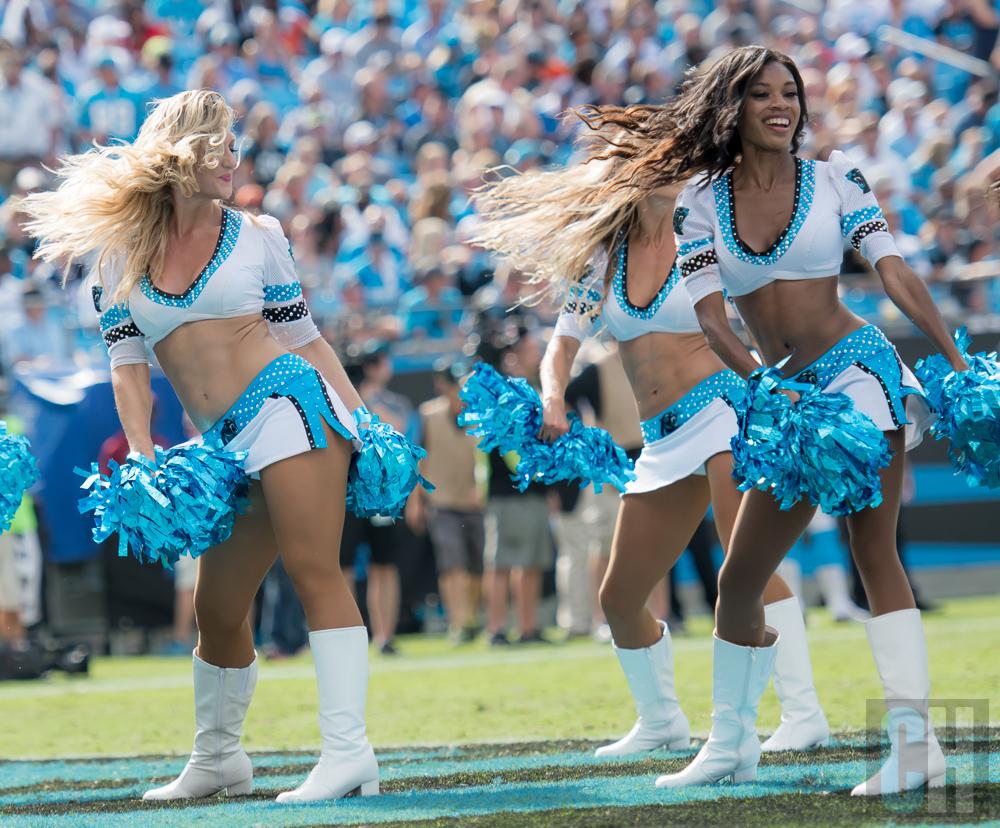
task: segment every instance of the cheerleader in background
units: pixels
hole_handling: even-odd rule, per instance
[[[368,419],[332,348],[321,337],[306,308],[287,241],[278,222],[269,216],[253,217],[226,207],[238,158],[234,153],[233,112],[217,92],[191,90],[161,101],[147,118],[134,144],[102,148],[64,159],[59,190],[29,196],[24,203],[41,257],[68,260],[91,253],[98,255],[94,300],[111,357],[112,379],[119,416],[131,450],[155,460],[150,428],[151,404],[148,344],[208,446],[247,452],[245,471],[253,476],[250,512],[237,519],[230,539],[200,557],[195,599],[199,638],[193,658],[196,732],[191,758],[177,780],[146,792],[143,799],[160,801],[252,792],[251,761],[241,745],[241,729],[256,685],[258,666],[248,616],[257,589],[279,552],[306,611],[317,677],[323,754],[301,787],[278,796],[279,803],[338,798],[359,788],[362,795],[378,793],[379,769],[365,731],[368,638],[356,604],[339,569],[337,553],[345,509],[345,493],[352,448]]]
[[[616,341],[640,413],[644,445],[618,514],[609,566],[600,590],[600,603],[611,629],[616,652],[638,710],[638,720],[625,738],[597,750],[599,756],[619,756],[662,747],[678,750],[689,747],[691,730],[675,693],[673,655],[669,628],[646,609],[650,593],[680,557],[711,503],[724,550],[742,498],[732,477],[730,442],[738,429],[733,407],[743,396],[746,383],[714,354],[702,334],[675,259],[688,251],[675,249],[672,220],[679,184],[662,183],[687,179],[692,170],[676,163],[668,176],[661,172],[664,143],[678,128],[667,106],[608,107],[577,112],[591,132],[587,163],[553,171],[512,175],[484,189],[477,199],[483,222],[477,243],[500,254],[549,290],[569,293],[542,362],[544,417],[541,437],[552,442],[569,430],[564,394],[582,341],[603,326]],[[774,575],[765,587],[770,619],[782,629],[784,652],[776,684],[782,707],[782,724],[764,749],[803,749],[826,743],[830,731],[814,690],[802,616],[797,601],[780,577]]]
[[[800,385],[845,394],[887,439],[893,458],[881,472],[881,503],[847,516],[852,553],[864,579],[873,617],[867,623],[868,638],[889,705],[890,756],[880,771],[854,789],[854,795],[875,795],[944,782],[944,760],[927,716],[928,664],[921,619],[894,546],[905,451],[918,442],[932,418],[919,384],[880,330],[851,313],[838,299],[838,277],[845,238],[876,268],[888,295],[927,336],[957,372],[968,367],[950,338],[924,285],[899,256],[881,211],[862,173],[836,151],[826,163],[797,158],[807,114],[802,81],[795,64],[784,55],[756,46],[739,49],[692,76],[672,106],[679,127],[689,138],[666,150],[702,166],[708,174],[688,185],[678,199],[674,223],[680,249],[679,264],[702,327],[716,354],[743,377],[760,367],[728,325],[723,290],[733,298],[768,365],[782,364],[783,375]],[[769,626],[763,607],[774,570],[811,519],[815,508],[803,500],[785,512],[770,493],[754,489],[745,496],[721,573],[714,656],[713,729],[707,744],[686,770],[657,780],[664,786],[712,783],[728,776],[738,781],[754,778],[759,757],[755,727],[758,702],[770,676],[779,632]],[[782,389],[795,402],[795,390]]]

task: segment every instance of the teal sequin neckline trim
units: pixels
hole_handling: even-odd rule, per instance
[[[630,316],[643,320],[648,320],[654,317],[673,288],[680,279],[680,272],[676,265],[676,257],[672,264],[667,278],[657,293],[647,305],[641,307],[632,304],[628,297],[627,286],[628,240],[624,233],[620,233],[616,253],[616,265],[613,280],[613,288],[618,302],[623,311]]]
[[[740,261],[756,265],[774,265],[788,250],[794,242],[806,219],[813,203],[815,191],[815,161],[796,158],[796,181],[791,218],[785,228],[768,250],[761,253],[754,251],[740,238],[736,228],[734,196],[731,171],[712,184],[720,230],[727,248]]]
[[[140,283],[140,289],[147,299],[162,305],[185,308],[191,307],[198,298],[212,276],[231,254],[238,238],[242,223],[242,214],[224,207],[216,246],[211,259],[192,284],[181,294],[173,294],[156,287],[152,282],[148,274],[144,275]]]

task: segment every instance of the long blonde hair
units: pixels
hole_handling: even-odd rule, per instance
[[[796,83],[801,113],[793,132],[792,151],[797,152],[808,115],[801,76],[790,57],[764,47],[752,46],[737,49],[716,61],[690,70],[678,95],[662,105],[592,106],[571,110],[587,127],[583,139],[586,157],[583,163],[559,170],[503,176],[502,171],[475,194],[475,204],[484,220],[474,242],[499,254],[548,293],[584,277],[594,254],[603,247],[610,254],[620,231],[629,231],[636,220],[640,203],[661,186],[681,183],[700,173],[706,173],[706,181],[723,174],[734,163],[741,150],[738,123],[751,82],[769,62],[785,65]]]
[[[621,176],[626,163],[621,159],[607,157],[607,149],[616,143],[621,129],[609,129],[588,110],[572,110],[590,129],[578,142],[585,153],[582,161],[560,169],[518,172],[508,167],[499,167],[488,171],[486,184],[475,191],[472,198],[481,220],[471,241],[499,255],[511,267],[529,277],[529,283],[538,287],[532,299],[548,293],[555,295],[570,282],[578,282],[588,273],[594,257],[601,249],[609,253],[619,230],[630,228],[636,217],[639,205],[652,190],[641,186],[625,186]]]
[[[40,241],[35,255],[47,261],[64,261],[67,271],[76,259],[97,252],[97,269],[102,281],[109,261],[124,269],[114,299],[122,302],[145,273],[161,271],[166,247],[168,229],[173,213],[173,187],[189,198],[197,191],[197,167],[216,168],[223,157],[235,114],[220,94],[209,90],[185,91],[157,102],[132,144],[97,146],[85,153],[65,156],[56,172],[61,182],[55,190],[27,195],[20,206],[29,217],[24,229]]]

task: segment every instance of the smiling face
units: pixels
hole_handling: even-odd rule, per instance
[[[236,140],[235,136],[230,132],[227,136],[227,142],[217,165],[210,167],[204,164],[198,168],[195,174],[199,194],[204,197],[215,199],[229,200],[233,193],[233,174],[239,163]]]
[[[745,148],[751,146],[764,151],[786,151],[790,148],[801,118],[801,104],[798,87],[792,73],[781,63],[773,61],[766,65],[760,73],[750,81],[738,125],[741,142]]]

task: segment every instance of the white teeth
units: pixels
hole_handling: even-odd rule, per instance
[[[773,118],[765,120],[765,125],[770,125],[781,126],[786,127],[790,125],[789,119],[779,118]]]

